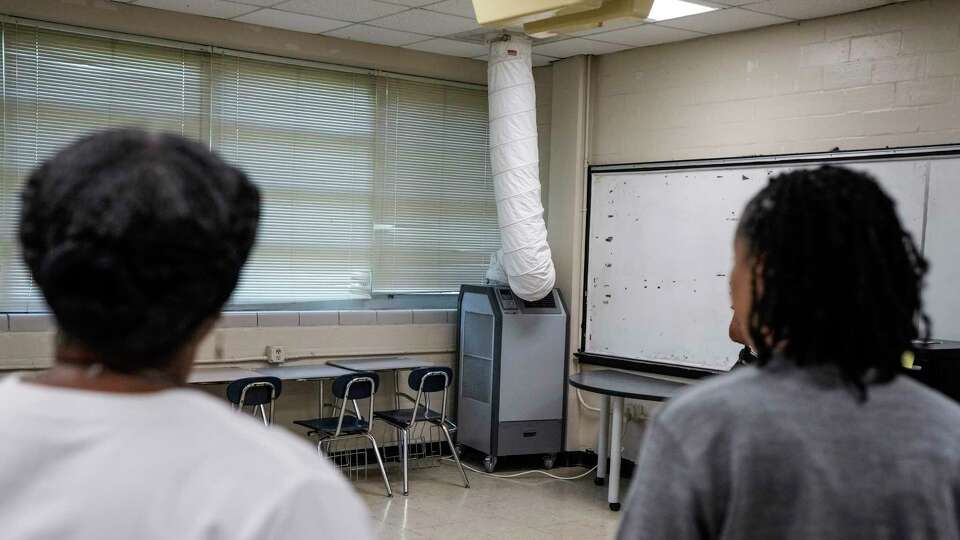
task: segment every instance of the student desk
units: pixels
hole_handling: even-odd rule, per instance
[[[241,368],[227,367],[194,367],[188,378],[188,384],[218,384],[229,383],[239,379],[260,376],[257,372]]]
[[[332,361],[328,364],[334,366],[352,371],[373,371],[377,372],[386,371],[392,371],[394,375],[395,385],[395,408],[400,409],[400,396],[404,395],[400,389],[400,371],[405,370],[432,366],[435,364],[421,360],[408,357],[400,356],[396,357],[370,358],[352,358]]]
[[[621,455],[621,436],[624,398],[638,399],[652,401],[665,401],[687,385],[646,376],[610,370],[600,370],[574,374],[569,377],[569,384],[575,388],[603,395],[600,414],[600,424],[597,449],[598,461],[596,484],[602,485],[606,476],[608,430],[610,434],[609,455],[610,460],[608,502],[611,510],[616,511],[620,510],[619,490]],[[611,401],[613,414],[610,419]]]
[[[257,375],[275,377],[285,381],[317,381],[318,387],[319,416],[323,418],[323,409],[324,405],[323,392],[323,381],[326,379],[332,379],[342,375],[351,373],[351,371],[333,366],[328,364],[319,364],[315,365],[293,366],[290,365],[275,367],[256,369]]]

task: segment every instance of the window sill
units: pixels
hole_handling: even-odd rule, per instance
[[[315,311],[230,311],[224,312],[216,327],[220,328],[253,328],[308,327],[397,325],[455,324],[457,320],[457,309],[383,309],[381,310],[337,310]],[[51,332],[55,330],[55,323],[51,315],[42,313],[12,313],[0,315],[0,332],[7,333]]]

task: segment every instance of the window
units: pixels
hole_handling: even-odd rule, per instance
[[[3,27],[3,56],[2,183],[0,187],[0,311],[43,311],[45,305],[18,253],[16,236],[20,185],[33,168],[65,145],[85,134],[108,127],[135,126],[178,133],[201,140],[207,121],[206,93],[209,56],[202,53],[53,31],[7,23]]]
[[[77,137],[105,127],[130,126],[176,132],[208,144],[226,159],[244,169],[263,191],[264,205],[258,240],[231,304],[235,307],[329,300],[364,299],[378,293],[448,292],[482,280],[490,254],[499,247],[495,204],[488,160],[486,91],[482,88],[371,74],[363,70],[327,69],[314,64],[187,46],[166,46],[7,23],[3,24],[2,184],[0,188],[0,311],[43,311],[44,305],[17,253],[16,232],[19,187],[31,169]]]
[[[257,303],[367,297],[370,293],[373,184],[375,172],[377,95],[374,79],[367,75],[338,72],[231,57],[218,57],[216,64],[214,146],[226,159],[242,167],[263,190],[262,221],[257,243],[234,297],[234,303]]]
[[[382,186],[378,192],[378,212],[375,230],[378,257],[374,278],[375,290],[383,292],[426,292],[458,289],[465,276],[475,276],[474,282],[479,282],[486,270],[490,256],[500,245],[489,160],[487,132],[487,97],[485,92],[392,79],[386,85],[385,152]]]

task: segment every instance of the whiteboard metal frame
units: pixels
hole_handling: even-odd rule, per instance
[[[898,160],[960,156],[960,144],[938,145],[842,151],[838,149],[828,152],[788,154],[695,160],[684,160],[598,165],[588,165],[586,177],[586,212],[583,251],[583,266],[581,308],[581,332],[579,350],[575,355],[580,363],[694,379],[700,379],[727,371],[691,367],[656,361],[586,352],[585,348],[588,302],[587,289],[589,278],[590,226],[591,221],[593,176],[598,173],[653,172],[688,170],[719,169],[747,166],[755,167],[885,160]],[[922,227],[926,228],[926,208]]]

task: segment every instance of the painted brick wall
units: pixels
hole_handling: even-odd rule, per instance
[[[960,0],[917,0],[850,14],[634,50],[597,57],[593,74],[593,107],[592,164],[617,163],[819,151],[953,143],[960,143]]]

